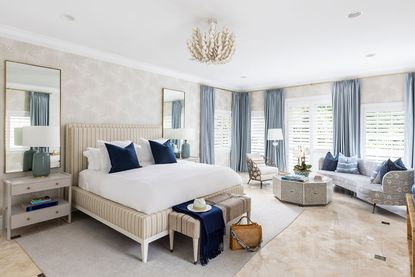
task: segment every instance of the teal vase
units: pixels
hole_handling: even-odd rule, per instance
[[[23,171],[28,171],[32,170],[32,168],[33,156],[36,151],[35,151],[32,149],[31,149],[24,152],[23,161]]]
[[[187,142],[187,141],[186,139],[182,145],[181,154],[182,154],[182,158],[185,159],[189,158],[190,156],[190,146]]]
[[[50,154],[41,149],[37,151],[33,154],[32,171],[33,176],[36,177],[48,176],[50,173]]]

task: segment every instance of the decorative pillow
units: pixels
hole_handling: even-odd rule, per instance
[[[87,159],[88,165],[88,169],[91,170],[97,170],[97,171],[101,170],[101,153],[99,149],[97,148],[86,148],[88,149],[84,151],[83,154]]]
[[[337,154],[335,158],[331,153],[332,152],[328,152],[325,157],[324,160],[323,167],[322,165],[322,170],[331,171],[335,171],[337,167],[338,162],[338,158],[340,156]]]
[[[357,156],[347,157],[345,156],[341,153],[339,153],[339,157],[337,167],[335,171],[341,173],[359,174],[358,165],[358,161]]]
[[[104,143],[108,152],[111,163],[111,168],[109,173],[112,173],[124,171],[141,167],[139,163],[134,145],[134,143],[130,143],[127,147],[121,147],[111,144]]]
[[[150,145],[149,140],[142,138],[140,138],[139,143],[140,149],[139,147],[138,156],[139,158],[141,163],[148,164],[153,164],[155,163]],[[166,139],[159,139],[155,140],[152,140],[160,143],[162,143],[161,144],[166,142],[168,140]]]
[[[370,181],[371,183],[375,183],[376,178],[382,165],[383,164],[378,165],[372,172],[370,177]]]
[[[407,170],[401,159],[401,157],[394,162],[389,159],[382,163],[382,164],[376,177],[373,181],[373,183],[377,184],[381,184],[383,179],[384,175],[390,171],[402,171]]]
[[[155,164],[160,164],[177,163],[176,157],[173,151],[173,148],[171,143],[170,140],[169,140],[162,144],[158,142],[149,140],[150,147],[154,158]]]
[[[107,173],[110,171],[111,167],[111,163],[107,148],[106,148],[105,144],[111,144],[120,147],[124,148],[125,147],[132,143],[131,141],[112,141],[110,142],[101,140],[97,140],[96,146],[100,149],[101,157],[101,170]]]

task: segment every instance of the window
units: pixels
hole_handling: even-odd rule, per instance
[[[304,150],[308,149],[310,153],[306,155],[306,163],[310,163],[315,169],[318,165],[318,161],[320,157],[324,156],[327,151],[331,151],[333,143],[333,129],[332,106],[330,102],[330,97],[309,97],[311,98],[293,99],[288,99],[287,102],[286,116],[287,132],[288,136],[287,140],[288,152],[288,169],[292,169],[298,162],[298,151],[300,147]]]
[[[251,113],[251,153],[259,153],[263,155],[265,154],[265,124],[264,111],[255,111]]]
[[[223,148],[230,149],[231,145],[231,125],[232,127],[231,111],[218,110],[216,111],[215,111],[214,134],[215,134],[214,143],[216,149],[221,148]]]
[[[6,143],[7,147],[10,151],[22,151],[27,149],[27,147],[16,145],[15,144],[15,128],[20,128],[31,125],[30,120],[30,116],[26,114],[28,113],[26,112],[21,113],[19,112],[10,112],[10,113],[7,117],[6,125],[6,130],[10,130],[10,131],[6,139]]]
[[[390,158],[395,159],[404,156],[405,150],[405,121],[404,108],[402,103],[388,103],[386,104],[374,104],[362,105],[362,144],[362,154],[365,159],[376,161],[383,161]]]

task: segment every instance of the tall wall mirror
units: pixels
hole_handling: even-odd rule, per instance
[[[60,127],[61,123],[61,71],[57,69],[9,61],[5,61],[5,126],[5,173],[28,171],[32,171],[32,160],[33,154],[40,151],[50,156],[50,168],[61,167]]]
[[[176,129],[185,128],[185,92],[176,90],[169,89],[163,88],[163,104],[162,102],[163,109],[163,129],[170,129],[168,128]]]

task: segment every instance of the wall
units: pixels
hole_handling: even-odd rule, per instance
[[[200,111],[199,84],[134,69],[42,47],[12,40],[0,38],[0,87],[4,88],[4,60],[9,60],[62,69],[62,95],[61,126],[73,122],[104,123],[149,124],[161,124],[162,116],[162,88],[170,88],[185,91],[186,95],[186,110],[185,121],[186,127],[196,129],[196,139],[190,142],[192,155],[198,155],[199,149],[199,116]],[[4,156],[4,121],[0,120],[0,127],[1,132],[0,139],[0,157]],[[23,174],[3,174],[4,161],[2,157],[0,161],[0,179]],[[0,99],[1,114],[4,113],[4,90]],[[0,196],[2,196],[3,186],[0,186]],[[2,207],[3,197],[0,197],[0,207]]]

